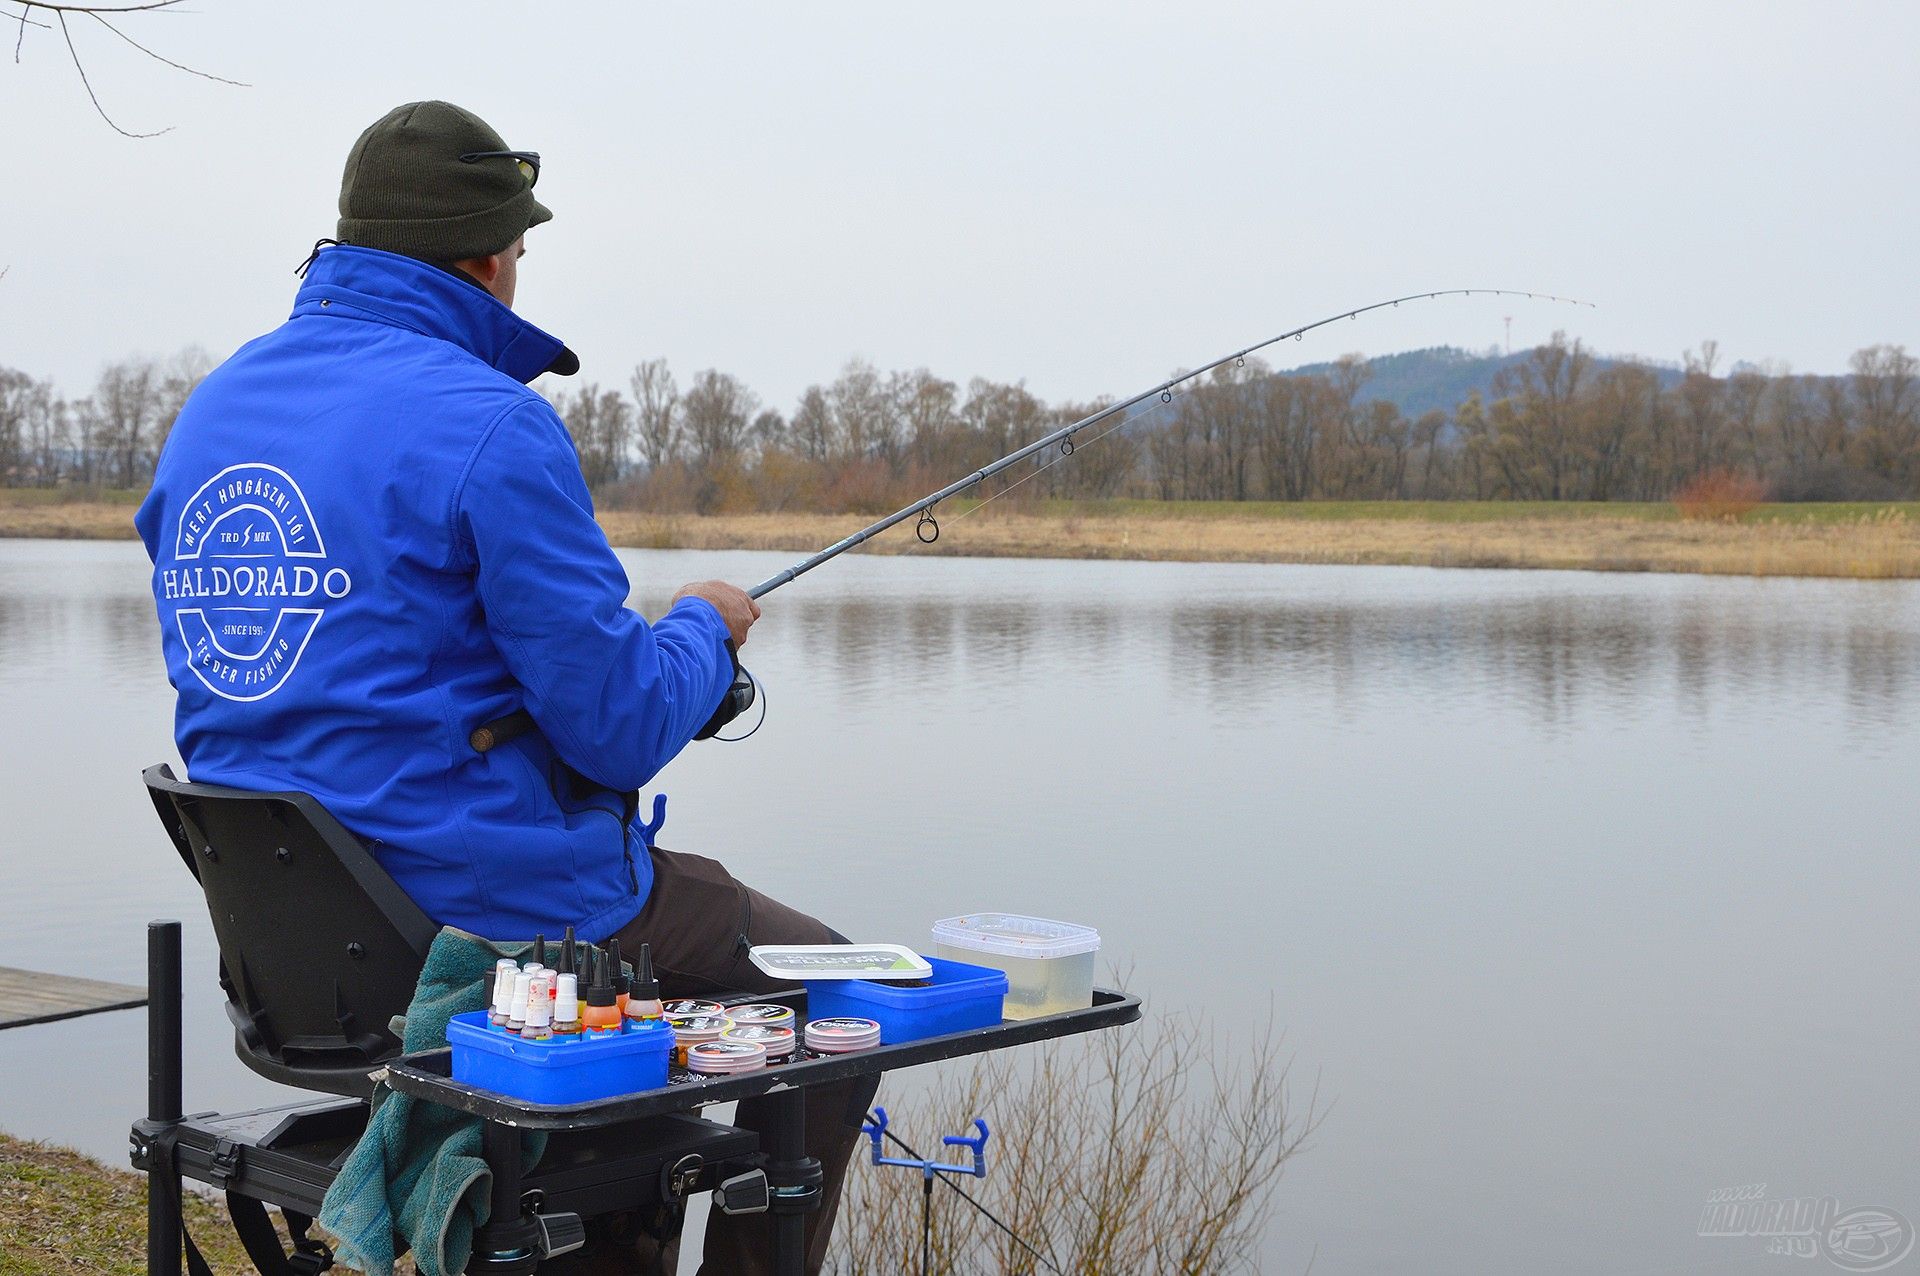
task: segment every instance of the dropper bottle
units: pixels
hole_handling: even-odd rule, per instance
[[[664,1012],[650,956],[650,945],[643,943],[640,950],[636,972],[632,979],[629,996],[622,1012],[629,1026],[643,1022],[662,1020]]]
[[[565,930],[561,948],[560,964],[556,970],[558,975],[577,974],[577,952],[575,932],[573,925],[568,925]],[[555,985],[555,1000],[559,995],[559,986],[556,978]]]
[[[630,980],[621,956],[619,941],[617,937],[609,940],[607,947],[610,980],[615,994],[616,1004],[623,1016],[630,994]]]
[[[594,971],[587,990],[586,1005],[582,1018],[584,1028],[589,1036],[603,1035],[620,1032],[622,1026],[613,988],[607,973],[608,962],[602,955],[594,964]]]

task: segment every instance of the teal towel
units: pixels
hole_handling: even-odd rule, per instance
[[[392,1276],[396,1254],[396,1233],[411,1248],[419,1276],[453,1276],[467,1266],[475,1230],[486,1223],[490,1210],[490,1174],[482,1155],[481,1120],[458,1111],[392,1091],[382,1082],[376,1087],[370,1124],[327,1192],[317,1221],[337,1238],[335,1250],[339,1263],[376,1276]],[[484,983],[499,957],[527,960],[531,944],[496,945],[468,932],[446,927],[435,937],[404,1021],[403,1046],[408,1053],[446,1046],[447,1023],[454,1014],[485,1008]],[[544,1132],[522,1132],[523,1163],[530,1167],[546,1148]]]

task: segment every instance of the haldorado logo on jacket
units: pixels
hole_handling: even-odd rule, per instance
[[[326,602],[344,598],[352,588],[348,571],[328,564],[324,542],[299,485],[286,472],[265,463],[246,463],[223,469],[193,494],[180,515],[171,564],[160,571],[160,602],[175,606],[175,620],[194,674],[215,694],[234,701],[261,701],[287,683],[324,614]]]

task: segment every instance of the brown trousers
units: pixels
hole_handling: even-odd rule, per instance
[[[707,997],[715,993],[768,993],[792,987],[768,977],[747,959],[748,947],[759,944],[802,944],[844,942],[842,937],[822,923],[738,882],[721,864],[705,857],[653,848],[654,886],[641,913],[617,933],[623,955],[632,961],[647,942],[664,999]],[[806,1217],[807,1272],[818,1273],[822,1268],[850,1156],[860,1138],[859,1128],[877,1089],[877,1078],[810,1087],[804,1092],[807,1153],[820,1161],[824,1177],[821,1207]],[[615,1218],[590,1228],[588,1248],[542,1267],[542,1272],[591,1274],[672,1272],[678,1243],[662,1244],[640,1231],[633,1219]],[[771,1214],[728,1216],[714,1210],[709,1217],[701,1273],[716,1276],[746,1276],[771,1271]],[[766,1147],[773,1127],[773,1101],[765,1096],[740,1102],[734,1124],[759,1133]]]

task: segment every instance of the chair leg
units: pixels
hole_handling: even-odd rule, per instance
[[[155,921],[148,926],[148,1045],[149,1061],[147,1131],[161,1136],[149,1142],[147,1269],[149,1276],[179,1276],[182,1260],[182,1221],[179,1209],[180,1183],[173,1152],[173,1141],[165,1129],[180,1121],[182,1106],[181,926],[177,921]]]

